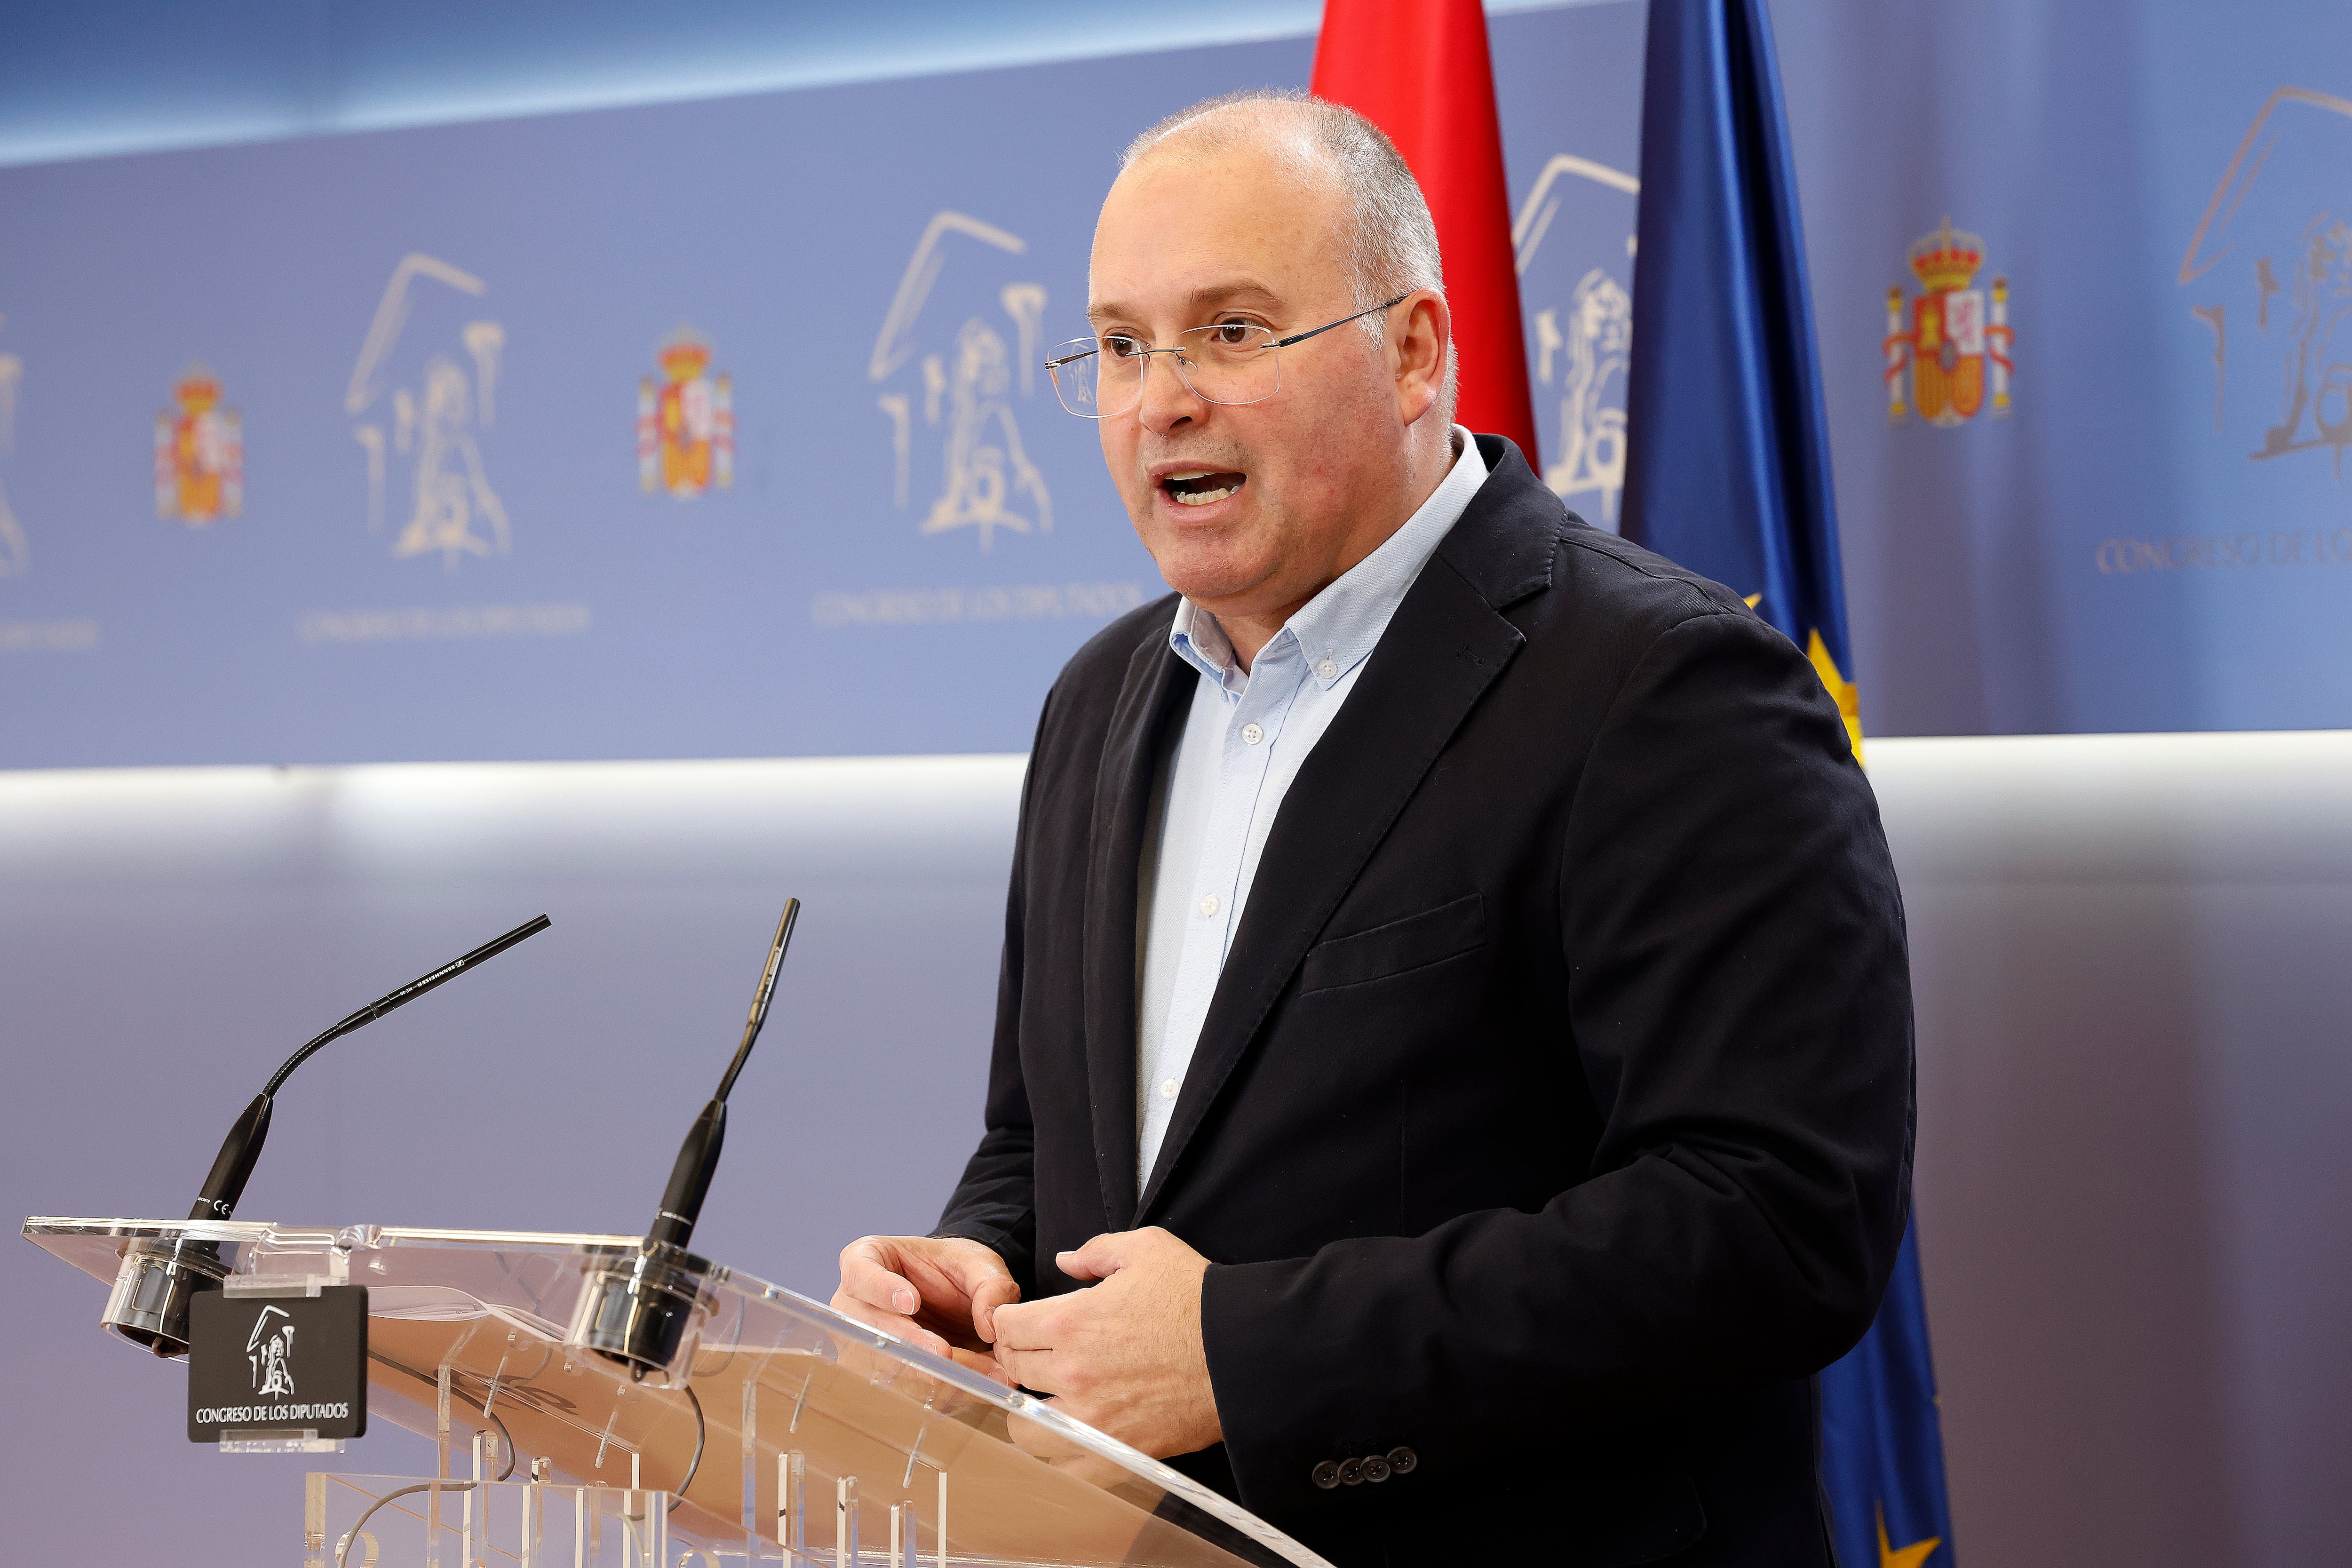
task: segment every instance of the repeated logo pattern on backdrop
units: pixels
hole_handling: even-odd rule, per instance
[[[1039,363],[1043,344],[1083,331],[1088,237],[1118,149],[1141,126],[1202,94],[1308,76],[1305,37],[1188,52],[1181,71],[1084,62],[0,171],[0,766],[491,757],[687,756],[1018,750],[1056,668],[1085,636],[1165,590],[1104,472],[1096,427],[1062,412]],[[1801,8],[1780,19],[1860,680],[1876,734],[2352,724],[2352,77],[2299,81],[2291,30],[2234,27],[2219,8],[2084,7],[2200,72],[2147,135],[2115,135],[2114,105],[2145,86],[2129,59],[2073,58],[2063,101],[2019,98],[2054,68],[2040,34],[2001,35],[1999,61],[1891,114],[1885,79],[1850,64],[1948,24],[1947,11],[1899,0],[1828,22]],[[1540,475],[1591,522],[1617,526],[1624,474],[1644,9],[1627,0],[1491,18]],[[743,168],[702,149],[822,145],[838,153],[762,169],[761,200],[742,200]],[[645,190],[697,215],[693,244],[644,217]],[[152,432],[152,484],[133,487],[129,455]]]
[[[173,406],[158,413],[155,419],[153,457],[156,517],[199,526],[242,515],[244,500],[242,424],[236,409],[223,406],[220,380],[207,368],[198,364],[186,371],[173,388]]]
[[[2192,292],[2191,315],[2211,330],[2213,347],[2212,427],[2219,433],[2238,426],[2247,458],[2260,462],[2306,453],[2325,454],[2340,475],[2345,448],[2352,446],[2352,182],[2342,174],[2352,155],[2352,99],[2286,86],[2274,92],[2256,114],[2219,181],[2179,268],[2178,284]]]
[[[1631,174],[1575,153],[1559,153],[1549,158],[1517,210],[1512,231],[1525,319],[1532,323],[1531,374],[1546,484],[1598,526],[1616,529],[1626,460],[1626,375],[1630,364],[1634,215],[1640,182]],[[1622,236],[1622,256],[1610,253]]]
[[[2171,279],[2205,354],[2201,379],[2210,389],[2199,434],[2208,490],[2242,499],[2188,529],[2110,533],[2098,543],[2095,563],[2101,574],[2155,581],[2187,574],[2192,580],[2270,579],[2281,602],[2256,623],[2263,641],[2293,638],[2299,661],[2335,659],[2331,640],[2318,628],[2346,624],[2344,593],[2328,587],[2352,563],[2352,518],[2343,480],[2346,451],[2352,438],[2352,97],[2290,83],[2272,89],[2234,135],[2214,137],[2199,215]],[[2309,676],[2298,671],[2293,689],[2311,690]]]
[[[1053,501],[1046,480],[1024,447],[1021,416],[1036,405],[1042,322],[1048,298],[1045,286],[1012,276],[996,289],[997,312],[975,312],[950,328],[948,310],[927,310],[950,261],[961,275],[976,275],[985,282],[1007,274],[1000,258],[1024,256],[1027,243],[1001,227],[960,212],[944,209],[930,217],[913,250],[877,337],[867,369],[868,380],[880,387],[876,405],[889,421],[892,505],[904,510],[913,498],[917,425],[938,450],[938,489],[920,516],[919,531],[926,536],[970,527],[982,552],[993,547],[996,529],[1048,534],[1053,529]]]
[[[1948,216],[1938,230],[1917,240],[1909,248],[1907,262],[1921,289],[1907,303],[1900,286],[1888,289],[1887,331],[1884,345],[1889,421],[1900,424],[1914,410],[1930,425],[1948,428],[1963,425],[1989,405],[1992,416],[2010,415],[2014,335],[2009,322],[2007,278],[1995,277],[1989,295],[1972,285],[1985,259],[1985,243],[1978,235],[1954,229]]]
[[[710,373],[712,351],[707,338],[683,323],[660,346],[656,354],[663,379],[641,378],[638,390],[636,443],[639,487],[649,493],[658,488],[679,500],[696,499],[712,488],[726,489],[733,485],[735,429],[731,375]]]
[[[450,571],[467,556],[504,555],[512,546],[508,511],[486,468],[480,440],[493,426],[504,330],[496,320],[468,320],[447,340],[408,331],[420,292],[448,290],[477,299],[488,291],[483,279],[431,256],[411,252],[397,262],[363,340],[344,395],[344,411],[354,419],[352,434],[365,454],[367,526],[372,534],[385,530],[388,516],[398,518],[390,551],[398,559],[437,553]],[[407,481],[405,516],[390,484],[396,472]],[[383,416],[392,416],[388,440]]]

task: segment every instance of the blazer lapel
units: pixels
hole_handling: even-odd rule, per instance
[[[1566,515],[1507,442],[1482,437],[1491,477],[1399,606],[1348,700],[1298,773],[1272,826],[1160,1153],[1131,1223],[1147,1223],[1185,1148],[1308,950],[1448,741],[1525,640],[1499,609],[1549,585],[1551,553]],[[1132,946],[1134,883],[1130,868],[1125,931]],[[1133,1035],[1129,1028],[1125,1084],[1134,1093]]]
[[[1181,710],[1194,672],[1168,647],[1166,623],[1156,620],[1131,657],[1108,731],[1097,774],[1089,841],[1082,967],[1083,1016],[1095,1143],[1108,1231],[1129,1229],[1136,1206],[1138,1179],[1137,1078],[1139,865],[1150,801],[1159,763],[1165,754],[1170,722]]]

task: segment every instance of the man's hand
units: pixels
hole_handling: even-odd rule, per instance
[[[831,1302],[834,1310],[998,1380],[1007,1381],[989,1350],[998,1333],[992,1318],[998,1309],[1019,1300],[1021,1292],[997,1252],[971,1239],[870,1236],[851,1243],[840,1255],[840,1284]]]
[[[1208,1260],[1163,1228],[1097,1236],[1078,1250],[1057,1255],[1056,1263],[1071,1279],[1102,1281],[1094,1287],[1034,1303],[1003,1307],[994,1313],[996,1363],[1019,1384],[1049,1395],[1056,1408],[1156,1458],[1190,1453],[1222,1441],[1222,1428],[1205,1358],[1199,1301]]]

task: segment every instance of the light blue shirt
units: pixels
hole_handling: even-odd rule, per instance
[[[1180,603],[1171,631],[1171,647],[1200,674],[1159,803],[1139,879],[1139,1192],[1153,1169],[1268,835],[1303,763],[1347,700],[1362,668],[1403,597],[1488,474],[1471,433],[1457,425],[1451,433],[1460,454],[1440,486],[1392,536],[1294,614],[1244,672],[1216,617],[1186,600]]]

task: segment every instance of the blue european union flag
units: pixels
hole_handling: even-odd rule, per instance
[[[1648,25],[1623,517],[1626,536],[1747,595],[1761,616],[1805,650],[1843,712],[1858,754],[1861,742],[1803,245],[1765,0],[1651,0]],[[1822,1373],[1822,1471],[1843,1568],[1953,1568],[1953,1549],[1936,1394],[1915,1237],[1906,1229],[1889,1289],[1872,1329],[1853,1350]]]
[[[1937,1396],[1914,1228],[1906,1228],[1893,1277],[1872,1329],[1856,1347],[1822,1373],[1823,1481],[1832,1504],[1836,1543],[1844,1568],[1952,1568],[1951,1530]]]
[[[1625,536],[1748,596],[1759,614],[1807,652],[1841,707],[1859,753],[1860,731],[1802,239],[1769,29],[1762,0],[1653,0],[1648,16],[1628,411],[1629,453],[1622,511]]]

